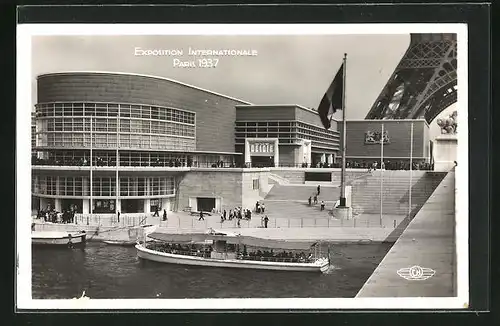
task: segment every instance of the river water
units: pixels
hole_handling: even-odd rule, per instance
[[[80,296],[85,289],[87,297],[98,299],[131,298],[260,298],[268,297],[285,298],[296,297],[300,298],[315,297],[354,297],[388,251],[391,244],[330,245],[331,268],[328,274],[316,273],[269,271],[174,265],[142,260],[137,257],[135,248],[112,246],[96,242],[90,242],[84,248],[76,249],[33,248],[32,259],[32,299],[67,299]]]

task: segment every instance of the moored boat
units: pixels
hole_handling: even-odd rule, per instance
[[[119,246],[133,246],[137,244],[137,241],[129,240],[103,240],[104,243],[108,245]]]
[[[302,241],[296,242],[267,239],[223,233],[211,230],[206,233],[169,234],[154,232],[147,237],[154,240],[136,244],[137,254],[142,259],[165,263],[187,265],[234,268],[291,271],[316,272],[326,272],[329,268],[330,264],[328,256],[321,256],[319,243]],[[308,256],[304,251],[310,251]]]
[[[77,245],[82,245],[86,243],[86,235],[87,235],[85,231],[73,232],[51,231],[33,231],[31,234],[32,241],[32,245],[46,245],[67,246],[69,247]]]

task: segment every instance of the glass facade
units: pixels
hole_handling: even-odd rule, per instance
[[[195,113],[172,108],[140,105],[97,103],[48,103],[46,104],[36,104],[36,110],[38,147],[75,148],[90,148],[90,128],[92,119],[92,148],[116,148],[119,140],[119,148],[159,149],[166,150],[191,151],[196,150],[195,129]]]
[[[299,145],[301,139],[311,140],[313,148],[318,148],[332,150],[339,150],[340,136],[337,131],[327,131],[320,127],[298,121],[237,121],[235,135],[236,145],[245,145],[245,138],[279,138],[279,144],[295,144]]]
[[[89,190],[90,188],[90,180],[88,176],[55,176],[35,175],[32,179],[32,187],[34,195],[42,195],[72,197],[86,197],[90,196]],[[172,176],[150,177],[133,177],[128,176],[119,178],[120,192],[120,197],[148,197],[169,196],[175,194],[175,178]],[[116,196],[116,178],[113,176],[93,176],[92,181],[93,197],[112,197]]]

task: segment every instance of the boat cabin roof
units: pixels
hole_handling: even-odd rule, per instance
[[[159,232],[154,232],[147,235],[150,238],[159,241],[171,243],[192,243],[203,242],[207,240],[226,242],[227,244],[244,245],[254,247],[282,250],[308,250],[318,242],[314,241],[290,241],[286,240],[262,238],[250,236],[227,234],[221,232],[211,233],[180,233],[174,234]]]

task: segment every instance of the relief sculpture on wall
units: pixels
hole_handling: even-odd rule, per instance
[[[382,136],[380,131],[366,131],[365,134],[365,144],[380,144],[381,142],[381,138],[383,138],[383,142],[384,144],[388,144],[390,142],[387,131],[384,131],[383,136]]]

